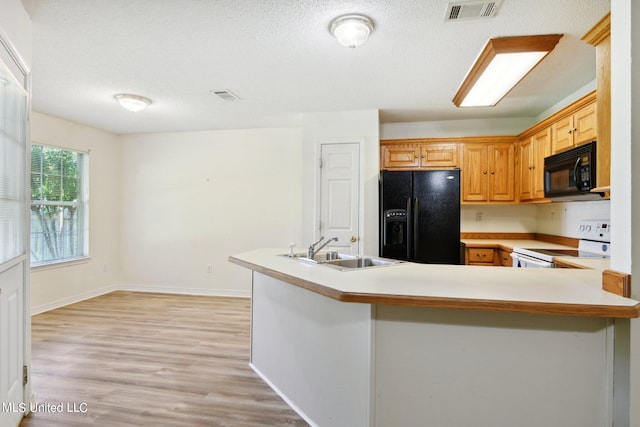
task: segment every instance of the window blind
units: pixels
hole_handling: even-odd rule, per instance
[[[24,254],[26,250],[26,194],[25,190],[26,180],[26,129],[27,107],[27,94],[20,83],[18,83],[4,63],[0,59],[0,264]]]

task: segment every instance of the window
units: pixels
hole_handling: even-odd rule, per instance
[[[88,155],[79,152],[33,144],[31,154],[31,174],[30,178],[31,194],[31,265],[34,266],[88,257]]]

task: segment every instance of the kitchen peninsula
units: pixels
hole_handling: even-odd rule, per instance
[[[628,359],[624,333],[630,318],[640,316],[640,303],[601,290],[601,273],[595,270],[547,269],[543,270],[404,263],[345,272],[279,255],[287,251],[264,248],[231,256],[230,261],[253,271],[251,365],[286,401],[313,425],[330,426],[448,425],[589,426],[610,425],[619,405],[624,405],[628,391],[612,379],[623,368],[617,361]]]

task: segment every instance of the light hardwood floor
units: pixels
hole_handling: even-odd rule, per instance
[[[249,368],[250,299],[123,292],[114,292],[109,294],[32,317],[32,381],[37,403],[53,405],[63,404],[64,413],[36,412],[22,422],[21,427],[124,426],[307,426],[305,422]]]

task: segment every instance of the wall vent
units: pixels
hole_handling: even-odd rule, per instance
[[[498,10],[502,3],[502,0],[495,0],[493,1],[477,1],[453,2],[448,4],[445,17],[445,21],[455,21],[473,19],[492,18],[497,14]]]
[[[238,101],[241,99],[240,98],[228,90],[212,90],[209,92],[217,96],[221,99],[225,101],[230,102]]]

